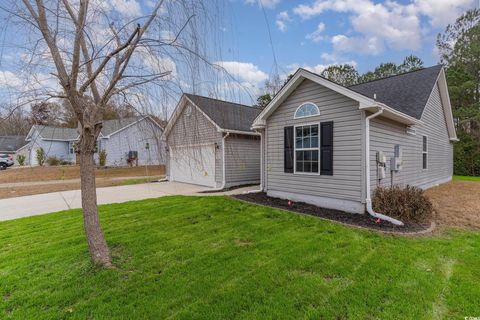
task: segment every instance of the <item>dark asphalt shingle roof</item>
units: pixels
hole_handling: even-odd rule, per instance
[[[438,75],[442,68],[442,64],[431,67],[422,69],[402,74],[372,81],[348,87],[349,89],[373,99],[376,93],[376,100],[389,106],[403,113],[418,119],[420,119],[427,102],[436,82]]]
[[[136,117],[132,117],[117,119],[111,120],[107,120],[103,122],[103,126],[101,131],[102,135],[107,136],[131,124],[143,118],[142,116],[138,116]]]
[[[28,143],[28,142],[25,141],[26,136],[0,136],[0,152],[14,152],[16,151]]]
[[[35,128],[39,133],[42,138],[46,140],[74,140],[78,138],[78,134],[77,129],[71,128],[67,128],[50,126],[38,125],[34,125]]]
[[[258,108],[235,103],[205,97],[191,94],[185,94],[188,98],[222,129],[244,131],[252,131],[251,127],[255,119],[262,110]]]
[[[79,135],[76,128],[68,128],[49,126],[35,125],[36,130],[39,132],[41,137],[46,140],[76,140]],[[119,119],[109,120],[104,121],[101,133],[103,136],[107,136],[137,121],[143,117],[141,115],[136,117],[131,117]]]

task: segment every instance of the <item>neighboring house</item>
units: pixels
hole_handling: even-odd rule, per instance
[[[153,119],[148,116],[141,116],[112,120],[104,121],[102,130],[97,141],[97,151],[95,156],[98,161],[98,151],[105,150],[107,155],[106,166],[126,166],[129,152],[134,151],[138,153],[138,165],[151,164],[161,164],[165,163],[165,144],[160,140],[163,130]],[[34,166],[39,164],[36,156],[38,148],[43,148],[47,158],[51,156],[70,162],[76,163],[75,144],[79,136],[77,129],[35,125],[33,125],[26,139],[28,143],[22,150],[28,157],[27,164]]]
[[[183,94],[165,130],[164,136],[169,147],[169,154],[167,166],[167,172],[169,180],[220,188],[249,184],[260,183],[260,135],[250,129],[254,120],[261,110],[257,108],[229,102],[188,94]]]
[[[453,142],[457,140],[444,70],[441,65],[357,85],[347,88],[300,68],[256,119],[252,127],[261,132],[264,149],[262,164],[262,187],[269,196],[306,202],[324,207],[359,213],[371,210],[371,192],[377,186],[395,184],[416,186],[426,188],[451,180],[453,171]]]
[[[14,156],[15,164],[19,164],[16,160],[16,156],[14,155],[17,155],[19,150],[21,150],[27,143],[25,140],[25,136],[0,136],[0,154],[7,154],[12,155]]]

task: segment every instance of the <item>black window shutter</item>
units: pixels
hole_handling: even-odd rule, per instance
[[[333,122],[321,122],[321,143],[320,150],[321,154],[320,158],[321,164],[320,162],[321,167],[320,174],[323,175],[333,175]]]
[[[287,173],[293,173],[294,159],[294,126],[284,127],[284,172]]]

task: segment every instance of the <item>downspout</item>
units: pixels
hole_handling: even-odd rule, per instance
[[[366,169],[365,167],[366,177],[366,209],[369,214],[374,217],[391,222],[392,224],[402,226],[403,222],[400,221],[388,216],[375,212],[372,207],[371,193],[370,176],[370,120],[382,114],[384,110],[381,106],[377,112],[366,117],[366,125],[365,127],[366,131],[365,138],[366,136],[365,147],[365,161]]]
[[[230,132],[227,132],[222,138],[222,183],[220,187],[209,190],[210,191],[221,191],[225,188],[226,184],[225,158],[225,142],[226,138],[230,135]]]

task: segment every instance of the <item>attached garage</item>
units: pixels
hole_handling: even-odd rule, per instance
[[[171,147],[169,151],[170,153],[170,180],[173,181],[188,183],[211,187],[216,187],[215,174],[215,144],[208,144],[206,145],[197,145],[178,147]]]
[[[167,176],[170,181],[182,182],[222,189],[233,186],[260,183],[260,135],[250,129],[254,120],[261,110],[257,108],[200,96],[184,93],[165,130],[164,137],[167,141],[169,153],[167,164]]]

